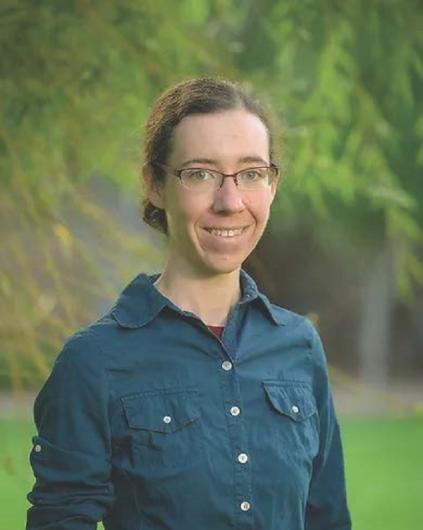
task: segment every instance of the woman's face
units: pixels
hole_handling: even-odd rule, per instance
[[[257,244],[267,224],[270,207],[276,192],[277,180],[259,190],[240,191],[232,178],[225,178],[221,188],[213,191],[200,192],[187,189],[182,186],[180,179],[171,173],[175,170],[188,167],[214,169],[230,175],[242,169],[269,165],[269,140],[266,128],[258,117],[244,110],[232,110],[215,113],[191,115],[183,119],[174,130],[171,153],[167,164],[170,171],[161,187],[149,186],[149,199],[157,207],[164,209],[167,215],[170,265],[182,271],[202,277],[228,273],[238,270]],[[227,230],[235,231],[228,234]]]

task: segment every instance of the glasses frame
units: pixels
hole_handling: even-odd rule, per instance
[[[262,166],[248,167],[231,174],[227,174],[214,169],[210,169],[202,167],[191,167],[173,170],[171,170],[168,166],[158,163],[154,163],[154,165],[159,166],[165,169],[169,170],[169,173],[177,177],[180,181],[182,186],[186,189],[193,191],[192,188],[187,187],[184,183],[181,175],[183,171],[192,170],[200,170],[211,171],[221,176],[221,180],[220,185],[215,189],[217,190],[222,188],[225,178],[232,178],[234,181],[236,186],[239,187],[238,176],[239,174],[245,171],[256,169],[269,169],[273,170],[273,176],[269,183],[270,186],[274,180],[278,177],[280,169],[275,163],[271,163],[267,166]]]

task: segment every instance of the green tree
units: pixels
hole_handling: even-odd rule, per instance
[[[0,123],[0,147],[2,247],[0,286],[3,301],[0,313],[2,342],[0,365],[3,374],[17,388],[48,373],[49,363],[66,335],[93,317],[94,307],[86,301],[105,303],[113,298],[117,285],[132,274],[137,263],[157,261],[157,253],[142,232],[125,233],[118,214],[92,196],[92,178],[96,175],[134,196],[137,192],[139,130],[151,101],[165,86],[182,78],[216,71],[217,67],[225,73],[227,60],[216,55],[203,31],[203,23],[209,12],[209,2],[136,2],[125,0],[117,2],[52,0],[11,0],[0,7]],[[95,267],[93,255],[103,265]],[[118,254],[125,255],[127,259],[115,259]]]
[[[94,308],[86,300],[112,300],[117,285],[132,274],[136,264],[157,262],[154,247],[141,231],[123,229],[119,212],[113,212],[92,195],[94,175],[134,201],[137,188],[139,130],[152,101],[167,85],[186,77],[208,74],[233,77],[253,84],[269,101],[282,125],[282,160],[288,160],[285,183],[276,208],[277,227],[319,223],[322,228],[335,224],[348,245],[356,245],[369,264],[369,281],[379,265],[385,271],[386,325],[392,286],[390,270],[395,269],[399,292],[410,297],[413,282],[423,280],[422,264],[418,259],[423,225],[423,184],[419,172],[423,161],[421,103],[422,60],[421,11],[417,2],[393,0],[368,2],[353,0],[346,2],[323,0],[286,1],[168,0],[145,1],[53,0],[10,0],[0,8],[0,144],[2,251],[0,275],[2,339],[0,367],[17,389],[32,380],[34,371],[43,377],[63,338],[92,316]],[[103,264],[96,268],[93,255]]]
[[[286,148],[291,159],[284,193],[280,195],[279,212],[281,226],[297,223],[313,226],[318,219],[322,232],[336,225],[340,241],[345,240],[344,248],[355,246],[363,271],[362,318],[360,345],[362,372],[374,380],[385,381],[389,343],[390,320],[395,291],[404,299],[411,300],[413,285],[423,284],[423,268],[418,256],[422,249],[423,235],[422,124],[422,83],[423,65],[422,12],[417,2],[395,0],[367,2],[360,0],[337,2],[323,0],[300,2],[255,2],[250,4],[250,13],[239,37],[238,65],[243,74],[268,90],[286,126]]]

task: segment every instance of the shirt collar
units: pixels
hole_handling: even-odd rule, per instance
[[[279,311],[271,303],[267,297],[259,291],[255,281],[243,270],[241,270],[240,278],[242,291],[243,295],[240,303],[256,300],[260,303],[265,310],[266,315],[277,325],[286,325],[286,319],[283,314]]]
[[[184,313],[168,299],[159,292],[153,285],[159,276],[159,274],[149,275],[143,274],[139,274],[135,279],[131,281],[121,294],[111,312],[113,316],[120,326],[128,328],[137,328],[143,326],[152,320],[166,307],[168,307],[182,314]],[[242,296],[240,304],[256,301],[262,305],[268,317],[277,325],[285,325],[285,320],[281,314],[276,311],[266,296],[259,292],[256,283],[245,271],[241,270],[240,280],[241,284]]]

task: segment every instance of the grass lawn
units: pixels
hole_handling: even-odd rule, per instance
[[[405,418],[374,419],[346,418],[341,419],[348,483],[349,498],[354,530],[423,530],[423,415]],[[0,420],[0,438],[3,449],[0,456],[0,503],[2,510],[0,527],[6,530],[23,529],[27,505],[25,494],[30,490],[33,479],[27,460],[33,428],[29,421],[19,420]]]
[[[406,418],[374,419],[345,419],[340,422],[343,435],[350,509],[352,514],[354,530],[423,530],[423,415]]]

